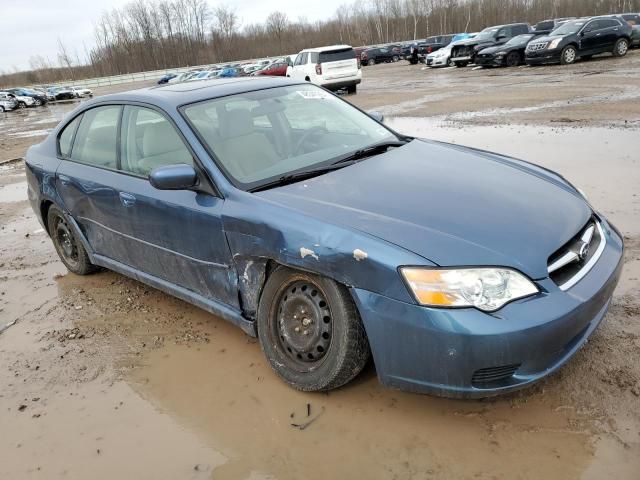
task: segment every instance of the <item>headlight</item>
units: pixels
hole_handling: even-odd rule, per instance
[[[497,52],[496,55],[499,56],[503,56],[507,54],[507,52],[503,51],[499,52]]]
[[[404,267],[399,269],[416,299],[421,305],[435,307],[474,307],[484,311],[495,311],[511,301],[538,293],[538,289],[528,278],[516,271],[506,268],[475,268],[437,269],[425,267]]]
[[[547,49],[553,49],[557,48],[562,39],[563,38],[558,38],[554,40],[553,40],[548,44]]]

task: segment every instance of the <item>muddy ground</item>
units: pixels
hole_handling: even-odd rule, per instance
[[[19,161],[0,165],[0,329],[16,321],[0,333],[0,479],[58,479],[304,479],[349,478],[388,479],[492,478],[633,479],[640,478],[640,163],[640,50],[623,59],[606,58],[565,67],[520,68],[509,70],[424,70],[401,63],[366,68],[359,94],[346,98],[361,107],[381,110],[397,131],[513,154],[557,170],[572,180],[624,233],[627,246],[625,268],[608,316],[593,338],[560,373],[527,390],[506,397],[481,401],[454,401],[404,393],[380,387],[372,364],[350,385],[329,394],[305,394],[286,387],[270,370],[256,341],[230,325],[198,309],[127,278],[105,271],[84,278],[67,273],[26,201],[23,164]],[[0,161],[23,156],[27,147],[38,141],[75,104],[71,102],[0,116]],[[129,85],[97,90],[97,94],[133,87]],[[313,420],[303,431],[294,426]]]

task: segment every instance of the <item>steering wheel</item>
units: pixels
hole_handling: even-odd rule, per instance
[[[306,131],[299,140],[293,150],[293,155],[298,155],[301,149],[308,139],[315,135],[319,133],[329,133],[325,126],[314,126]]]

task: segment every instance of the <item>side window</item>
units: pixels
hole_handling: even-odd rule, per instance
[[[508,32],[507,28],[502,28],[496,32],[495,37],[497,39],[501,37],[507,37],[509,32]]]
[[[62,131],[59,136],[58,141],[58,148],[59,152],[62,157],[69,157],[71,153],[72,143],[74,135],[82,117],[82,115],[79,115],[66,126]]]
[[[121,106],[106,106],[104,107],[97,107],[87,111],[83,115],[76,135],[76,139],[72,147],[71,158],[79,162],[97,166],[115,169],[117,165],[116,141]]]
[[[305,65],[309,62],[307,62],[308,58],[308,52],[306,52],[302,54],[301,64],[304,65]]]
[[[121,141],[121,169],[139,175],[146,176],[156,167],[183,163],[193,165],[193,158],[175,128],[165,116],[151,109],[132,106],[126,106],[123,113]]]
[[[317,52],[310,52],[310,62],[314,64],[315,64],[319,63],[319,53]]]
[[[599,28],[598,21],[592,21],[586,26],[584,31],[587,33],[591,32],[598,29]]]
[[[298,54],[295,59],[294,64],[294,66],[297,66],[301,64],[302,56],[302,54]]]
[[[620,23],[616,20],[610,19],[612,20],[600,20],[599,23],[600,23],[599,27],[600,29],[609,28],[619,27]]]

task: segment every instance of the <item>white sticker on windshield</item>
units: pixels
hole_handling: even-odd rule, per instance
[[[300,90],[296,92],[301,96],[306,99],[323,99],[330,98],[330,94],[324,91],[319,89],[317,90],[312,90],[304,91]]]

